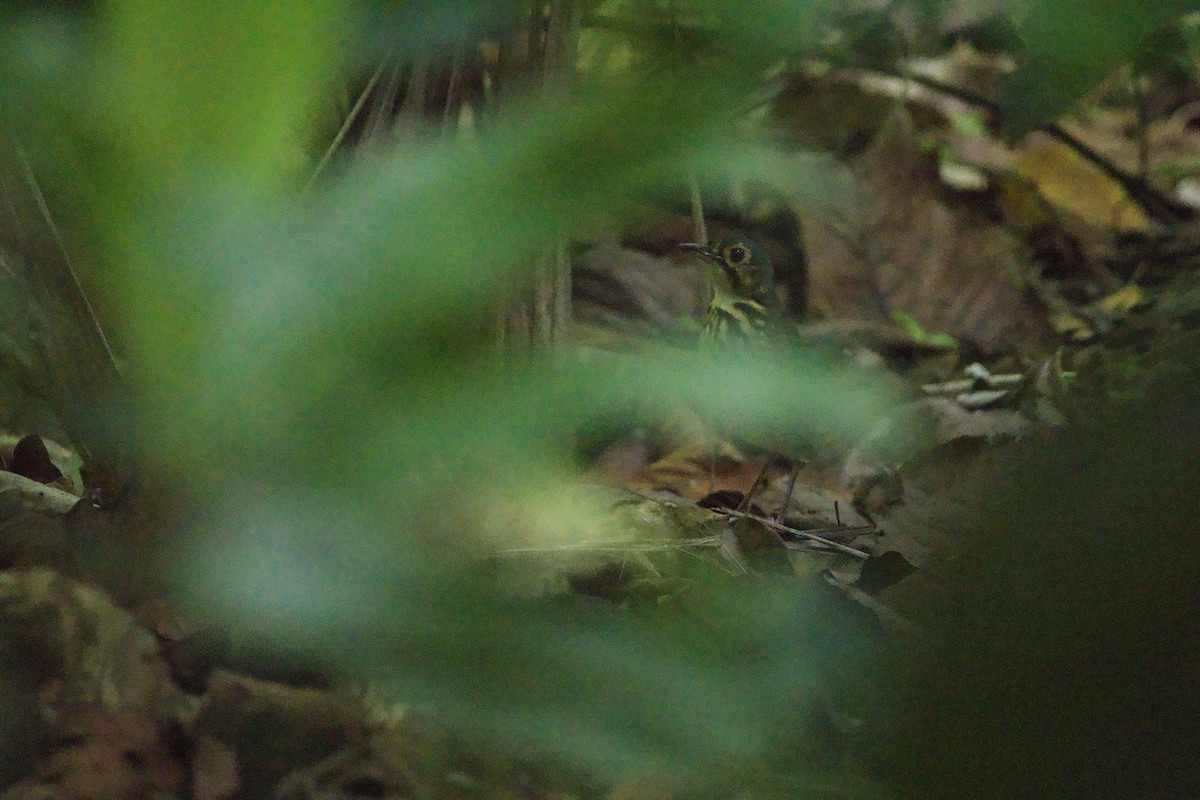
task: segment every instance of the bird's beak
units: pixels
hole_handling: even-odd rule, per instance
[[[719,260],[715,253],[708,247],[695,243],[682,243],[678,245],[678,249],[694,252],[706,259],[717,263]]]
[[[677,248],[696,253],[717,266],[735,287],[740,285],[742,281],[737,269],[728,264],[719,257],[712,249],[696,243],[680,243]]]

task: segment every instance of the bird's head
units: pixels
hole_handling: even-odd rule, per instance
[[[739,297],[754,300],[768,307],[776,305],[777,300],[774,294],[774,272],[765,248],[741,236],[731,236],[720,239],[708,247],[694,243],[682,243],[679,247],[696,253],[717,266],[727,278],[733,293]]]

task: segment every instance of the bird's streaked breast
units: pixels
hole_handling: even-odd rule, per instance
[[[767,309],[756,301],[744,299],[737,299],[726,302],[715,302],[709,307],[704,327],[705,338],[720,346],[732,345],[746,343],[762,336],[766,329],[768,321]]]

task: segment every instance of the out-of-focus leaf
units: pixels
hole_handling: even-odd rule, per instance
[[[201,422],[202,439],[235,407],[237,419],[271,420],[270,407],[287,405],[304,415],[307,404],[335,396],[348,411],[361,398],[418,383],[463,380],[454,364],[481,360],[480,346],[489,336],[498,292],[509,284],[509,274],[554,230],[569,229],[625,204],[666,170],[673,154],[704,133],[703,103],[729,90],[728,83],[692,79],[655,82],[611,94],[590,105],[553,110],[547,106],[512,115],[513,125],[495,133],[484,152],[467,144],[404,151],[380,160],[369,159],[307,208],[273,212],[263,205],[251,216],[240,209],[182,199],[174,212],[163,211],[159,230],[180,244],[163,249],[154,279],[163,310],[148,302],[129,308],[135,327],[147,326],[138,365],[156,407],[175,410],[158,433],[171,441],[186,433],[182,418]],[[155,340],[149,334],[165,308],[180,315],[180,325],[204,326],[203,335]],[[203,295],[181,295],[173,288],[200,283]],[[211,375],[197,392],[195,374]],[[146,277],[132,274],[130,292]],[[168,284],[160,276],[173,272],[179,276]]]
[[[800,710],[784,700],[805,697],[807,682],[827,656],[821,644],[796,632],[813,630],[811,598],[793,596],[794,586],[761,596],[755,586],[727,585],[711,597],[712,613],[652,623],[636,623],[603,606],[514,601],[475,566],[499,545],[563,546],[600,537],[606,524],[603,505],[580,494],[568,505],[557,492],[538,505],[530,487],[549,487],[563,475],[563,448],[578,421],[638,399],[652,407],[683,403],[760,430],[799,418],[859,431],[868,429],[879,410],[879,395],[814,364],[772,360],[734,365],[698,358],[673,364],[649,363],[577,370],[549,364],[518,373],[480,373],[472,383],[414,387],[377,409],[375,425],[357,430],[361,440],[342,454],[332,449],[318,468],[319,443],[301,438],[246,462],[251,474],[225,496],[218,524],[198,532],[180,562],[194,608],[280,647],[298,648],[360,680],[384,676],[402,699],[425,699],[469,717],[472,724],[570,753],[599,769],[674,768],[699,753],[736,762],[759,747]],[[332,401],[323,411],[338,428],[352,423]],[[289,486],[288,464],[297,464],[303,485]],[[491,526],[496,540],[480,532]]]
[[[243,191],[277,181],[294,163],[299,137],[329,79],[340,28],[344,25],[340,4],[319,0],[249,4],[223,1],[201,5],[178,4],[167,7],[147,0],[121,0],[107,5],[100,33],[102,51],[94,86],[104,129],[119,141],[120,154],[131,159],[138,173],[166,183],[183,180],[198,182],[204,177],[226,180],[235,175]]]
[[[786,54],[796,55],[817,44],[825,34],[832,13],[843,8],[844,4],[828,0],[787,0],[772,2],[768,0],[707,0],[706,4],[712,13],[720,18],[730,30],[742,40],[738,43],[743,47],[754,48],[760,56],[775,57]]]
[[[297,605],[290,612],[303,629],[292,634],[290,642],[304,641],[342,673],[369,680],[408,702],[430,702],[478,730],[565,754],[603,773],[694,770],[697,763],[711,764],[705,775],[717,782],[757,777],[754,757],[782,732],[803,727],[817,673],[859,646],[857,631],[831,627],[827,601],[815,587],[785,582],[742,582],[711,574],[696,574],[672,605],[635,617],[613,605],[576,596],[519,600],[499,594],[488,578],[476,571],[441,572],[419,579],[409,569],[368,580],[351,571],[325,587],[319,608]],[[254,558],[215,572],[217,590],[232,588],[228,578],[246,569],[261,581],[265,563],[279,563],[281,582],[314,561],[310,553],[291,564],[288,551],[259,551]],[[267,584],[274,599],[286,597],[283,588]],[[334,541],[325,560],[341,551]],[[267,624],[265,633],[278,635],[280,628]],[[279,544],[296,544],[294,537],[284,537]]]
[[[715,137],[696,149],[694,159],[698,172],[715,184],[726,186],[764,188],[803,207],[815,207],[833,197],[843,197],[859,188],[845,167],[827,154],[810,152],[785,152],[751,140]]]
[[[594,502],[512,508],[540,488],[556,489],[571,477],[567,449],[579,424],[635,401],[657,409],[680,403],[754,431],[784,428],[799,416],[823,432],[851,436],[877,414],[879,397],[852,374],[786,353],[731,365],[682,356],[677,361],[579,367],[533,356],[520,368],[496,365],[492,339],[498,307],[546,240],[630,207],[634,198],[680,168],[716,131],[739,121],[773,48],[811,34],[810,4],[726,3],[736,59],[681,71],[655,64],[568,102],[514,104],[474,142],[405,142],[396,151],[370,153],[301,202],[291,195],[295,153],[318,91],[338,67],[337,37],[352,27],[339,4],[217,4],[199,9],[128,0],[107,5],[84,93],[58,148],[65,180],[80,183],[79,207],[97,244],[113,316],[125,335],[129,373],[144,405],[140,437],[159,463],[177,469],[207,504],[204,522],[179,539],[179,587],[202,615],[251,629],[266,647],[311,653],[353,679],[388,678],[402,698],[432,702],[491,729],[566,751],[599,768],[677,766],[682,755],[737,767],[777,731],[795,725],[794,706],[827,650],[809,635],[819,602],[786,586],[731,587],[699,574],[693,608],[637,620],[579,601],[513,600],[483,567],[489,530],[517,537],[541,525],[569,538],[603,521]]]
[[[1034,133],[1012,160],[1015,173],[1037,189],[1039,194],[1054,208],[1067,212],[1098,229],[1147,232],[1153,226],[1145,211],[1131,199],[1125,189],[1091,162],[1086,160],[1071,148],[1041,133]]]
[[[1096,307],[1102,311],[1117,316],[1125,315],[1146,301],[1146,294],[1143,288],[1136,284],[1130,284],[1096,301]]]
[[[897,796],[953,800],[972,795],[1042,797],[1191,797],[1200,789],[1197,767],[1200,657],[1195,566],[1200,560],[1193,514],[1200,435],[1194,421],[1200,398],[1195,341],[1181,336],[1179,347],[1157,363],[1170,365],[1138,401],[1103,410],[1091,405],[1085,423],[1064,428],[1055,448],[1021,448],[1013,459],[957,472],[955,483],[977,468],[988,496],[946,552],[924,568],[910,589],[929,637],[921,641],[905,640],[871,664],[884,683],[875,703],[864,709],[866,739],[875,741],[877,764],[892,775]],[[1155,520],[1155,535],[1137,536],[1148,516]],[[1141,756],[1156,753],[1151,764]]]
[[[374,0],[360,4],[360,12],[356,21],[361,47],[352,56],[362,64],[373,67],[382,58],[398,54],[412,56],[424,53],[446,54],[472,51],[482,38],[507,36],[528,20],[528,6],[520,0]]]
[[[1175,24],[1166,25],[1151,34],[1143,41],[1134,58],[1134,66],[1139,74],[1149,76],[1169,76],[1179,79],[1194,79],[1197,73],[1190,40],[1195,34],[1195,24],[1188,24],[1188,17],[1184,17]]]
[[[221,314],[219,276],[179,267],[202,241],[198,232],[217,221],[195,213],[183,224],[181,207],[198,208],[218,196],[227,213],[245,213],[296,181],[307,127],[338,66],[338,43],[346,24],[342,5],[324,2],[160,6],[138,0],[123,0],[100,7],[87,34],[88,58],[79,62],[73,80],[46,98],[59,115],[58,136],[48,144],[25,142],[56,169],[53,184],[70,187],[70,209],[85,224],[98,256],[89,260],[87,280],[126,345],[135,382],[183,387],[195,380],[195,347],[212,338],[212,324]]]
[[[954,337],[944,332],[930,333],[909,313],[900,309],[895,309],[890,315],[893,320],[902,326],[915,342],[946,348],[953,348],[957,346],[957,342]]]
[[[1157,0],[1153,2],[1130,2],[1126,0],[1043,0],[1034,6],[1018,28],[1025,46],[1020,66],[1003,84],[1001,101],[1006,129],[1011,136],[1018,137],[1058,117],[1121,63],[1132,58],[1143,39],[1187,11],[1200,8],[1195,0]]]
[[[491,551],[501,540],[560,545],[595,538],[606,523],[594,506],[581,500],[553,505],[535,503],[537,487],[552,487],[567,474],[572,436],[583,424],[635,403],[650,411],[689,407],[749,438],[853,440],[883,417],[886,399],[870,383],[811,362],[769,360],[719,366],[704,358],[574,370],[549,364],[518,373],[479,372],[471,383],[422,384],[375,399],[361,392],[311,401],[284,416],[259,419],[253,407],[229,409],[243,420],[239,427],[230,418],[213,430],[214,446],[242,471],[223,491],[230,516],[216,533],[212,546],[278,553],[317,539],[315,555],[326,551],[325,539],[336,538],[337,546],[373,555],[350,566],[321,558],[300,570],[281,569],[292,576],[287,585],[312,602],[325,603],[332,597],[322,587],[336,586],[346,571],[381,580],[428,557],[470,560]],[[269,574],[242,574],[243,589],[221,591],[221,597],[242,597],[247,615],[268,599],[260,587],[274,583]],[[233,553],[205,558],[223,571],[255,562],[246,554]],[[197,586],[201,594],[210,591],[214,580],[205,578]],[[291,534],[298,544],[274,541]],[[504,539],[490,539],[488,528]],[[354,496],[353,509],[343,507]]]
[[[827,0],[691,0],[684,2],[644,3],[632,2],[608,2],[600,4],[589,21],[598,29],[613,34],[623,34],[636,50],[727,59],[733,63],[766,67],[781,58],[796,57],[810,51],[826,36],[832,13],[842,9],[842,4]]]

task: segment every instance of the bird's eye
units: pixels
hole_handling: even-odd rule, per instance
[[[740,264],[747,258],[747,252],[745,248],[741,246],[735,246],[730,248],[727,254],[727,257],[730,263],[735,265]]]

